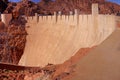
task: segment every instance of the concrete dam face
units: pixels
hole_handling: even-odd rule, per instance
[[[30,27],[26,28],[27,32],[28,32],[27,41],[24,53],[22,56],[21,60],[19,61],[19,65],[28,66],[39,66],[43,67],[48,64],[60,64],[72,57],[80,48],[92,47],[98,45],[105,40],[108,36],[112,34],[112,33],[115,29],[116,25],[115,16],[113,15],[100,15],[96,13],[97,8],[96,10],[93,10],[94,14],[88,15],[78,15],[77,12],[73,15],[62,15],[44,16],[37,16],[28,17],[26,18],[27,22],[27,26],[29,26]]]
[[[48,64],[49,63],[54,64],[58,64],[62,63],[67,60],[72,56],[81,48],[90,47],[98,45],[108,37],[115,29],[115,16],[111,15],[72,15],[66,16],[63,15],[59,16],[40,16],[28,17],[28,23],[27,25],[31,27],[25,29],[28,31],[27,41],[24,53],[19,63],[19,65],[30,66],[44,66]]]

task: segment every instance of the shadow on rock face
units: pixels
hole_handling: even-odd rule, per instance
[[[11,20],[10,25],[20,26],[24,26],[25,28],[25,25],[27,22],[24,17],[20,17],[22,16],[19,17],[14,19],[14,18]]]
[[[0,32],[3,31],[4,31],[5,27],[5,25],[0,19]]]
[[[7,4],[1,0],[0,3],[0,11],[2,14],[7,7]]]

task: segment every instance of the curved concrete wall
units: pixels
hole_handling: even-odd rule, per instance
[[[72,15],[68,16],[63,15],[59,16],[41,16],[37,17],[37,16],[32,17],[28,17],[28,23],[27,25],[31,27],[25,29],[28,31],[27,41],[24,53],[19,63],[19,65],[28,66],[40,66],[42,67],[48,64],[49,63],[54,64],[58,64],[62,63],[66,60],[70,58],[72,56],[81,48],[90,47],[98,45],[108,37],[115,29],[116,24],[115,21],[115,16],[111,15]]]

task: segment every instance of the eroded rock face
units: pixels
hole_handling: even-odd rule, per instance
[[[120,6],[116,4],[109,2],[108,2],[104,0],[57,0],[55,1],[50,1],[45,3],[44,1],[43,3],[43,1],[38,4],[40,7],[40,13],[43,14],[53,14],[54,11],[62,11],[62,14],[69,14],[69,11],[74,11],[74,9],[78,9],[80,12],[80,14],[90,14],[91,12],[91,7],[92,3],[98,3],[99,5],[99,7],[100,13],[105,14],[115,14],[119,13]]]
[[[5,25],[1,20],[0,22],[0,32],[3,32],[5,29]]]
[[[36,14],[38,6],[34,3],[35,2],[24,0],[26,1],[22,1],[18,3],[9,3],[7,9],[3,12],[6,13],[12,13],[16,11],[17,13],[18,11],[20,15],[26,15],[27,16],[34,15],[35,12]]]
[[[22,18],[19,17],[18,19],[14,19],[11,21],[9,26],[5,28],[5,30],[1,32],[0,33],[1,34],[0,37],[0,43],[1,41],[0,48],[0,62],[9,63],[17,64],[20,58],[23,53],[25,45],[26,40],[26,36],[27,34],[25,30],[25,22],[24,18],[20,17]]]
[[[5,0],[1,0],[0,3],[0,11],[2,14],[7,7],[7,1]]]
[[[56,1],[48,0],[43,0],[40,2],[36,4],[34,2],[26,0],[24,0],[18,3],[9,3],[7,9],[6,8],[5,13],[11,13],[15,10],[19,12],[22,15],[28,15],[26,16],[34,15],[34,13],[38,13],[44,15],[51,15],[55,12],[53,11],[62,11],[62,14],[69,14],[70,11],[74,11],[74,9],[78,9],[80,14],[91,14],[91,7],[92,3],[98,3],[99,5],[99,10],[101,14],[116,14],[116,15],[120,13],[120,6],[117,4],[105,1],[106,0],[54,0]]]

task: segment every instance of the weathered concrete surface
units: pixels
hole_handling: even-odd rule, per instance
[[[112,35],[99,46],[90,52],[89,54],[79,61],[79,63],[77,63],[76,67],[77,65],[77,67],[75,71],[76,71],[76,74],[73,76],[74,77],[66,80],[120,80],[120,30],[116,30]]]
[[[36,16],[32,18],[33,17],[28,17],[28,26],[30,26],[30,27],[26,29],[28,33],[26,46],[25,49],[24,53],[19,63],[19,65],[30,66],[44,66],[48,64],[49,63],[54,64],[58,64],[62,63],[67,60],[72,56],[81,48],[90,47],[98,45],[103,41],[114,31],[115,27],[115,16],[111,15],[79,15],[75,14],[77,15],[64,16],[66,15],[56,16],[40,16],[38,17]]]

